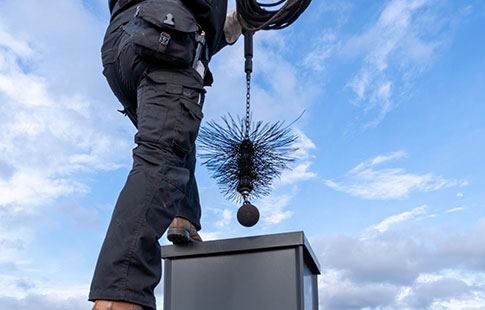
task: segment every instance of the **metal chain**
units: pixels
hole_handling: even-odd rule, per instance
[[[245,138],[249,138],[250,124],[250,88],[251,76],[250,72],[247,72],[246,77],[247,85],[246,104],[246,114],[245,125],[246,129],[245,134]]]

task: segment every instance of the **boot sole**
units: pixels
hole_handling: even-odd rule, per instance
[[[193,240],[190,238],[190,234],[187,230],[183,229],[169,228],[167,235],[168,240],[174,244],[182,244],[191,242]]]

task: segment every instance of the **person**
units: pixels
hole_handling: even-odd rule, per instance
[[[93,310],[152,310],[156,308],[154,289],[161,279],[161,253],[158,241],[168,228],[168,239],[175,243],[195,241],[202,241],[197,231],[201,229],[200,220],[201,212],[196,181],[194,176],[195,164],[195,142],[201,120],[205,94],[204,86],[212,84],[212,76],[208,68],[210,58],[226,45],[234,43],[242,32],[235,10],[227,12],[227,0],[109,0],[111,17],[101,50],[104,74],[112,90],[124,108],[122,112],[126,114],[137,128],[135,139],[137,145],[133,151],[133,165],[115,206],[109,227],[100,252],[90,288],[89,300],[95,302]],[[173,66],[168,62],[159,62],[143,55],[133,43],[133,34],[130,27],[143,6],[158,5],[177,6],[190,12],[205,35],[205,44],[200,57],[195,55],[194,65]],[[169,24],[178,23],[177,16],[167,14],[165,22]]]

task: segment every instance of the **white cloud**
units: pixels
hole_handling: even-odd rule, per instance
[[[48,78],[32,72],[28,72],[18,64],[26,58],[25,53],[16,53],[16,49],[8,49],[8,44],[6,50],[0,50],[0,87],[0,96],[3,102],[1,121],[0,147],[2,151],[0,161],[11,168],[10,177],[0,181],[0,204],[40,205],[60,196],[86,190],[84,185],[65,175],[78,171],[93,169],[113,169],[119,167],[121,158],[118,154],[129,154],[123,148],[129,149],[130,143],[123,138],[117,137],[116,128],[111,128],[111,132],[103,130],[103,125],[97,129],[92,125],[105,123],[110,119],[93,111],[98,109],[86,95],[53,88],[54,86]],[[19,46],[28,46],[28,43],[17,40]],[[3,28],[0,33],[6,33]]]
[[[106,21],[96,19],[79,0],[68,1],[58,0],[43,2],[28,0],[21,2],[9,0],[3,1],[0,16],[0,139],[0,266],[2,270],[0,280],[0,309],[46,309],[89,308],[86,300],[87,288],[70,295],[58,284],[46,286],[51,279],[35,280],[35,286],[31,290],[25,279],[33,280],[41,273],[33,270],[48,263],[38,260],[39,253],[33,253],[40,235],[44,234],[54,225],[71,224],[73,229],[79,226],[92,228],[99,223],[99,215],[92,205],[87,208],[72,206],[63,209],[58,198],[78,197],[90,191],[89,186],[94,172],[117,169],[129,165],[132,145],[131,126],[116,110],[119,106],[101,74],[99,50]],[[77,270],[72,275],[74,280],[65,287],[77,284],[76,273],[85,271]],[[55,215],[62,224],[49,222]],[[24,275],[24,278],[10,279],[10,275]],[[52,243],[63,242],[55,238]],[[54,296],[56,292],[62,292],[59,297]],[[42,226],[42,234],[38,230]],[[55,274],[56,278],[63,275]],[[22,296],[13,293],[20,292]]]
[[[317,177],[316,173],[309,171],[310,166],[312,162],[306,161],[301,163],[300,163],[294,167],[289,170],[284,171],[281,176],[280,181],[281,185],[291,184],[300,181],[311,179]]]
[[[260,210],[261,218],[264,223],[271,224],[277,224],[287,219],[292,218],[293,212],[284,209],[288,204],[292,197],[292,195],[273,195],[264,198],[256,205]]]
[[[310,158],[310,153],[312,150],[316,150],[316,146],[312,140],[307,136],[306,136],[304,132],[299,129],[300,128],[295,127],[293,130],[295,134],[298,138],[296,142],[294,143],[294,147],[298,150],[293,154],[295,158],[302,160],[304,160]]]
[[[446,213],[452,213],[462,211],[467,209],[463,207],[455,207],[457,208],[453,208],[446,211]]]
[[[439,1],[427,0],[393,0],[385,2],[375,20],[363,27],[358,28],[363,30],[350,36],[345,32],[347,28],[342,26],[352,23],[355,19],[349,18],[349,14],[354,8],[346,3],[343,9],[336,10],[332,13],[340,17],[333,29],[326,28],[321,31],[315,49],[308,54],[303,62],[306,67],[314,70],[320,74],[330,64],[336,60],[343,59],[347,65],[350,59],[360,61],[357,70],[353,71],[345,87],[351,90],[355,97],[352,103],[362,108],[367,126],[372,127],[377,126],[400,102],[403,95],[408,93],[412,87],[414,79],[431,65],[436,57],[438,51],[444,44],[452,33],[451,26],[458,16],[450,17],[444,17],[440,11],[442,7]],[[324,2],[323,7],[331,5]],[[461,16],[466,13],[457,13]],[[320,14],[324,13],[323,9]]]
[[[0,174],[0,206],[4,207],[5,217],[0,218],[0,252],[3,260],[13,259],[18,260],[26,253],[24,248],[11,248],[10,244],[22,244],[26,247],[35,236],[33,232],[35,225],[27,226],[23,225],[33,216],[38,216],[38,222],[46,217],[46,211],[56,199],[75,194],[83,194],[89,191],[89,186],[76,175],[84,172],[115,169],[123,165],[123,160],[129,160],[131,141],[118,134],[120,127],[115,125],[112,118],[105,115],[105,109],[98,106],[96,94],[82,93],[76,90],[60,88],[52,81],[50,76],[44,76],[32,68],[21,65],[30,62],[34,56],[40,61],[45,61],[37,49],[28,47],[38,45],[38,41],[23,41],[21,35],[11,34],[5,30],[0,22],[0,34],[4,37],[17,37],[15,45],[9,41],[0,41],[0,99],[2,103],[0,118],[0,159],[3,173]],[[10,217],[19,219],[22,225],[6,228]],[[49,60],[52,64],[57,60]],[[110,113],[116,115],[114,109]]]
[[[408,297],[405,299],[405,303],[413,309],[428,309],[433,303],[451,300],[462,297],[469,294],[472,289],[465,282],[458,279],[450,278],[444,278],[428,283],[417,283],[410,292]]]
[[[368,228],[367,229],[368,232],[377,231],[381,233],[387,231],[391,226],[402,222],[411,220],[416,218],[426,213],[427,206],[424,205],[409,211],[403,212],[399,214],[391,216],[385,219],[379,223]]]
[[[328,59],[335,55],[338,49],[337,40],[337,36],[335,32],[330,30],[326,30],[318,39],[318,46],[304,58],[303,63],[304,66],[311,69],[321,73],[325,71],[325,66]]]
[[[358,173],[358,172],[385,162],[403,158],[404,158],[408,155],[406,153],[402,151],[397,151],[399,152],[395,152],[388,155],[379,155],[372,159],[361,163],[355,167],[349,172],[353,173]]]
[[[311,158],[311,151],[316,149],[316,147],[312,140],[306,136],[304,132],[299,129],[295,127],[293,129],[294,133],[298,138],[294,145],[297,150],[291,155],[297,160],[290,166],[290,169],[283,171],[280,178],[275,183],[275,188],[283,185],[295,184],[294,183],[314,178],[318,175],[314,172],[309,170],[312,163]]]
[[[322,275],[319,280],[320,308],[332,310],[357,309],[387,309],[391,310],[406,309],[428,309],[432,310],[477,309],[485,303],[485,266],[483,262],[485,221],[482,219],[471,233],[463,234],[453,234],[443,231],[436,231],[429,228],[422,230],[414,226],[410,230],[385,231],[365,239],[347,236],[315,237],[309,239],[322,267]]]
[[[59,309],[57,310],[66,309],[88,309],[93,306],[87,299],[87,293],[89,288],[89,284],[74,285],[65,283],[61,285],[51,280],[37,280],[26,277],[14,276],[3,274],[0,277],[0,310],[14,309],[23,310],[37,309],[42,310]]]
[[[92,303],[87,301],[87,298],[83,295],[72,297],[60,297],[55,295],[31,294],[23,298],[16,298],[4,296],[0,296],[0,310],[9,310],[13,309],[20,310],[28,310],[32,309],[41,310],[62,310],[66,309],[77,310],[83,310],[92,308]]]
[[[375,24],[371,26],[363,33],[353,37],[343,44],[341,52],[344,54],[357,55],[361,54],[364,62],[360,72],[356,74],[347,86],[351,88],[357,96],[356,104],[362,105],[367,113],[374,109],[378,113],[367,125],[376,126],[396,104],[393,94],[397,92],[392,86],[402,82],[406,83],[405,79],[415,68],[424,66],[427,62],[430,62],[440,39],[435,36],[428,36],[429,25],[424,25],[420,20],[435,18],[426,11],[429,1],[409,1],[395,0],[388,3],[384,8]],[[389,71],[398,69],[398,75],[393,76]]]
[[[376,166],[385,162],[402,158],[407,155],[403,152],[396,152],[386,156],[379,156],[361,163],[352,169],[343,176],[336,180],[324,180],[326,185],[335,190],[347,193],[354,196],[366,199],[377,199],[382,200],[404,198],[412,191],[417,191],[426,192],[433,191],[448,187],[457,186],[464,186],[468,183],[466,181],[448,180],[430,173],[420,175],[416,174],[408,173],[402,168],[389,168],[375,169]]]
[[[50,200],[65,195],[71,194],[77,192],[86,192],[87,190],[86,185],[70,180],[43,175],[40,171],[25,171],[28,169],[22,169],[14,174],[8,181],[0,180],[0,205],[8,205],[15,204],[25,206],[30,206],[41,205]]]
[[[437,34],[436,28],[442,27],[443,23],[431,23],[437,17],[432,14],[433,8],[431,1],[423,0],[413,1],[395,0],[387,3],[376,22],[361,34],[352,37],[342,44],[341,54],[345,55],[362,56],[363,64],[359,73],[355,74],[347,86],[351,88],[357,96],[355,104],[362,106],[367,114],[373,110],[377,114],[370,114],[373,119],[368,122],[367,126],[376,126],[398,103],[395,94],[403,91],[412,76],[421,71],[432,61],[436,49],[440,46],[442,38]]]
[[[312,156],[310,152],[316,148],[315,144],[298,128],[294,128],[294,133],[299,137],[294,146],[299,150],[293,155],[296,159],[289,170],[283,171],[279,179],[274,182],[273,190],[271,195],[263,198],[256,203],[260,210],[262,221],[267,224],[278,224],[292,217],[293,212],[289,210],[285,210],[291,200],[298,191],[298,184],[300,182],[316,178],[317,174],[310,170]],[[286,194],[279,194],[282,190]]]
[[[17,38],[13,36],[8,32],[4,29],[5,27],[1,21],[0,19],[0,42],[2,42],[2,45],[7,48],[13,51],[14,53],[23,57],[26,57],[32,55],[33,51],[29,45],[22,39]],[[0,64],[4,62],[0,61]]]
[[[374,309],[385,308],[392,304],[399,290],[398,286],[384,283],[356,283],[348,280],[342,272],[334,269],[328,269],[320,276],[319,283],[319,298],[320,309],[336,310],[339,309]]]
[[[129,161],[130,155],[131,138],[119,134],[122,125],[116,124],[116,119],[120,118],[115,111],[116,106],[107,106],[101,103],[101,98],[106,97],[115,101],[100,73],[99,44],[93,37],[101,38],[104,25],[85,10],[80,1],[54,1],[49,3],[55,10],[46,9],[45,4],[27,0],[21,5],[15,1],[4,1],[5,12],[15,10],[16,16],[0,14],[0,96],[2,102],[0,146],[2,167],[7,167],[8,172],[0,182],[0,204],[41,205],[61,196],[86,191],[86,185],[76,180],[75,173],[101,169],[106,170],[115,169]],[[41,17],[33,12],[44,10],[57,16],[71,16],[70,21],[63,26],[45,29],[50,25],[35,22]],[[43,21],[58,19],[44,16]],[[76,33],[75,39],[65,33]],[[57,44],[50,44],[51,40],[57,40]],[[83,70],[76,70],[77,65]]]
[[[234,214],[233,213],[230,209],[224,209],[222,212],[222,218],[217,223],[216,221],[216,225],[222,227],[226,226],[230,223],[233,218]]]

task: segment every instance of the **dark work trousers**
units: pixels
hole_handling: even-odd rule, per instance
[[[161,254],[158,240],[167,229],[176,215],[190,220],[199,230],[201,216],[197,185],[194,177],[195,161],[195,149],[194,144],[202,117],[201,109],[204,98],[204,92],[200,75],[191,68],[174,70],[155,66],[137,56],[121,24],[108,28],[102,50],[104,73],[111,88],[125,109],[136,109],[136,116],[138,131],[135,136],[136,147],[133,151],[133,166],[116,204],[107,233],[98,260],[91,286],[89,300],[112,300],[125,301],[141,305],[146,309],[155,309],[154,289],[161,279]]]

